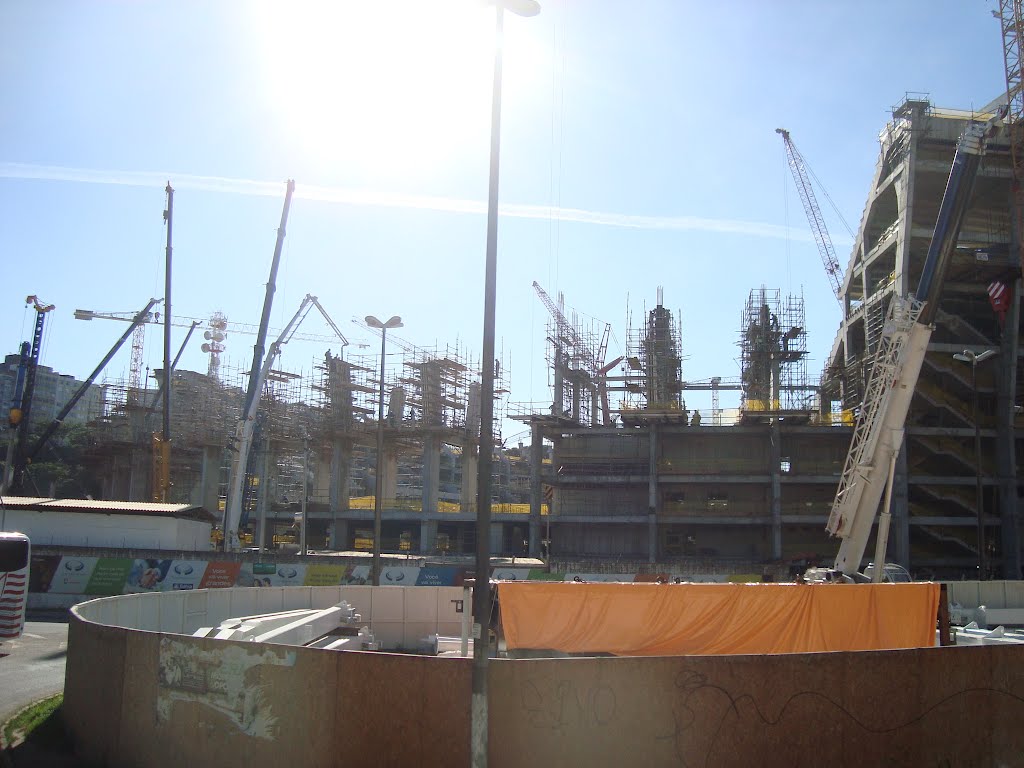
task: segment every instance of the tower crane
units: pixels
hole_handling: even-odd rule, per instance
[[[170,326],[191,329],[199,325],[209,325],[206,338],[210,340],[209,347],[218,352],[224,351],[220,343],[228,332],[246,335],[258,335],[258,325],[243,323],[228,323],[225,317],[218,312],[205,319],[174,314]],[[137,327],[133,339],[133,350],[131,375],[129,387],[139,387],[140,378],[134,372],[141,368],[141,344],[137,363],[135,351],[138,335],[144,328],[146,324],[162,324],[162,315],[158,312],[151,312],[142,320],[143,324]],[[133,322],[136,313],[124,312],[105,312],[82,309],[75,309],[74,318],[81,320],[101,319],[128,322]],[[291,338],[295,340],[319,343],[332,343],[341,338],[343,347],[348,345],[348,341],[336,326],[332,326],[336,336],[307,333],[294,333]],[[271,333],[281,333],[276,329],[270,329]],[[215,374],[216,369],[211,369],[211,375]],[[204,345],[204,353],[209,348]]]
[[[1024,37],[1024,13],[1021,0],[999,0],[998,18],[1001,26],[1006,87],[1006,111],[1005,118],[1011,151],[1014,222],[1019,241],[1024,245],[1020,236],[1024,229],[1024,62],[1021,48]],[[1020,266],[1024,270],[1024,246],[1018,255]]]
[[[813,191],[804,159],[792,141],[787,129],[777,128],[776,133],[780,134],[784,141],[789,165],[802,203],[823,263],[837,301],[842,302],[842,284],[843,272],[836,257],[835,250]]]
[[[541,301],[556,323],[556,336],[573,348],[575,356],[586,372],[596,382],[602,417],[602,424],[610,424],[610,409],[607,390],[607,374],[624,358],[620,356],[609,363],[605,362],[611,329],[610,322],[605,325],[596,355],[586,344],[573,325],[538,282],[534,281],[532,285]]]

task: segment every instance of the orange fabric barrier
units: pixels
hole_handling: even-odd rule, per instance
[[[617,655],[708,655],[798,653],[927,647],[934,645],[940,586],[936,583],[802,585],[798,584],[684,584],[533,582],[501,582],[497,588],[507,649],[544,649],[572,653],[611,653]]]

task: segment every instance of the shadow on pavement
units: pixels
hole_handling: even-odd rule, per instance
[[[3,750],[3,757],[10,768],[97,768],[97,766],[80,761],[74,756],[72,743],[65,731],[61,711],[58,707],[47,719],[42,722],[22,741],[16,734],[12,745]]]

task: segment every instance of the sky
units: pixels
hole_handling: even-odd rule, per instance
[[[351,318],[402,316],[400,339],[422,347],[453,347],[480,364],[495,11],[473,0],[334,0],[330,2],[4,0],[0,5],[0,344],[6,355],[30,338],[35,313],[24,305],[29,293],[57,306],[47,320],[41,363],[83,379],[128,326],[108,321],[78,322],[74,309],[132,313],[164,293],[166,182],[174,187],[172,312],[202,318],[219,309],[235,322],[259,323],[287,179],[296,181],[271,318],[272,327],[284,327],[307,292],[315,295],[349,340],[346,356],[374,356],[379,342]],[[534,18],[504,17],[496,342],[510,393],[497,404],[551,402],[545,331],[548,314],[531,285],[535,280],[588,328],[613,327],[608,359],[625,353],[629,328],[640,329],[660,286],[681,327],[684,380],[739,376],[739,321],[750,291],[762,287],[805,299],[809,375],[817,379],[841,317],[790,175],[778,127],[785,127],[824,189],[817,195],[844,269],[853,240],[823,194],[856,229],[877,162],[878,134],[908,92],[928,94],[937,107],[980,108],[1006,89],[996,0],[697,2],[686,0],[541,0],[542,12]],[[308,372],[329,345],[290,342],[279,367]],[[223,366],[249,369],[254,338],[229,332]],[[146,367],[162,367],[162,327],[150,325],[144,355]],[[131,351],[126,343],[99,380],[126,379]],[[194,337],[179,367],[206,372],[207,360]],[[301,331],[328,335],[327,324],[310,314]],[[689,392],[687,406],[708,409],[710,393]],[[736,406],[736,393],[722,393],[722,407]],[[505,422],[505,439],[523,426]],[[186,329],[174,328],[175,351]]]

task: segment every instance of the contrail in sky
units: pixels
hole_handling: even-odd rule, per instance
[[[648,216],[525,204],[502,203],[499,208],[501,215],[514,218],[569,222],[632,229],[676,231],[702,231],[770,238],[812,241],[811,234],[807,231],[761,222],[693,216]],[[276,182],[185,174],[161,173],[145,171],[117,171],[6,162],[0,162],[0,178],[140,187],[162,187],[169,178],[174,188],[253,196],[281,197],[283,184]],[[308,185],[296,183],[294,198],[337,204],[472,214],[486,214],[486,202],[476,200],[383,192],[364,189]]]

